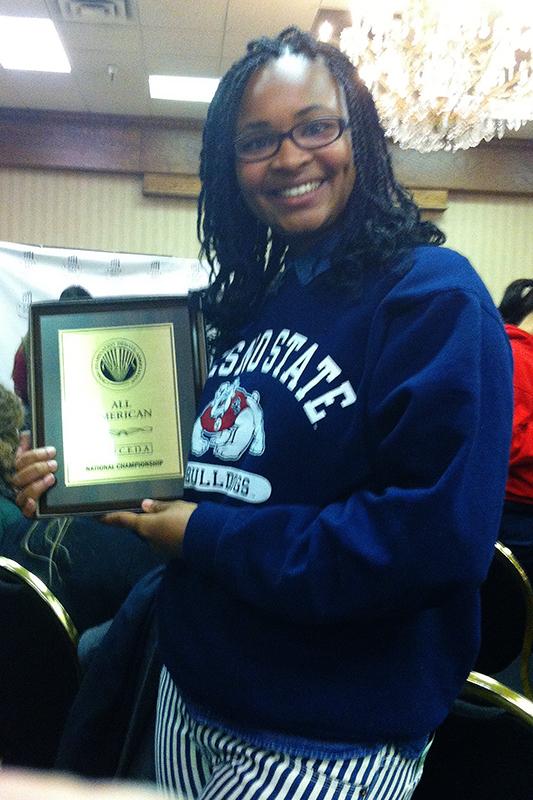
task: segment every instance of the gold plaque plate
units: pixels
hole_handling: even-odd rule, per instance
[[[172,322],[159,325],[59,330],[62,423],[66,486],[81,486],[91,484],[143,480],[149,477],[182,478],[184,461],[179,422],[179,400],[176,379],[176,365]],[[79,432],[81,420],[91,431],[91,439],[87,447],[80,447]],[[175,414],[168,414],[169,405],[176,409]]]

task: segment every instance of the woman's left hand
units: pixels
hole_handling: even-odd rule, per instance
[[[181,555],[183,540],[187,524],[191,515],[198,506],[194,503],[178,500],[179,501],[168,502],[146,499],[142,503],[142,513],[123,511],[111,512],[102,517],[103,522],[130,528],[142,537],[148,540],[158,552],[169,558],[177,557]]]

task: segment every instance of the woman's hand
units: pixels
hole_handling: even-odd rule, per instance
[[[142,503],[143,514],[125,511],[121,512],[110,512],[102,518],[104,522],[130,528],[142,537],[148,540],[158,552],[169,558],[177,557],[181,555],[183,540],[187,524],[191,515],[198,506],[194,503],[178,500],[179,501],[168,502],[145,499]]]
[[[46,490],[55,483],[54,474],[58,468],[55,459],[56,451],[54,447],[46,447],[35,449],[25,449],[27,443],[21,441],[21,445],[18,449],[15,464],[15,472],[12,478],[12,483],[17,491],[16,502],[24,515],[30,518],[34,516],[37,508],[37,501]]]

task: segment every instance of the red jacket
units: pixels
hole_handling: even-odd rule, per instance
[[[513,325],[505,325],[509,337],[513,353],[514,363],[514,411],[509,473],[506,488],[506,499],[516,502],[533,504],[533,335]]]

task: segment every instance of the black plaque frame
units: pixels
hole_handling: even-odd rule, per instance
[[[38,502],[37,517],[50,517],[63,515],[98,514],[121,509],[139,510],[142,498],[151,497],[166,500],[179,498],[183,491],[183,479],[151,477],[131,481],[75,486],[66,486],[63,442],[59,331],[166,323],[172,323],[176,368],[177,393],[179,398],[179,426],[184,461],[187,456],[198,400],[207,373],[207,351],[200,292],[191,292],[188,297],[176,296],[103,298],[33,303],[30,310],[30,335],[33,447],[52,445],[56,448],[58,465],[55,484],[42,495]],[[91,448],[90,432],[80,424],[80,447]],[[177,413],[171,406],[167,413]]]

